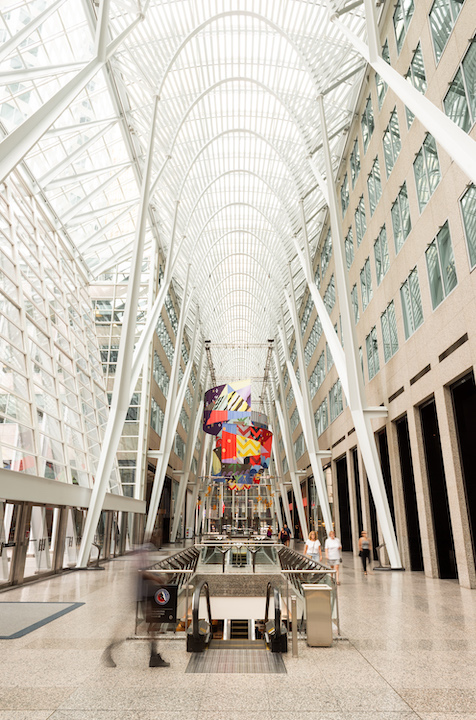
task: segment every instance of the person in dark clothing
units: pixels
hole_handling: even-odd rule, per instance
[[[359,555],[361,558],[364,574],[367,575],[367,562],[370,567],[370,559],[371,545],[370,540],[367,536],[367,532],[362,530],[361,536],[359,540]]]
[[[291,534],[289,529],[286,523],[284,523],[279,535],[279,539],[284,546],[289,546]]]

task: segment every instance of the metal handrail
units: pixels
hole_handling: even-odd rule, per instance
[[[203,579],[196,587],[193,595],[192,606],[192,635],[195,640],[200,640],[199,629],[199,609],[201,592],[202,588],[205,588],[206,600],[207,604],[208,620],[211,629],[212,626],[212,621],[210,603],[210,598],[208,582]]]
[[[265,628],[268,621],[269,606],[271,591],[272,589],[274,593],[275,629],[277,639],[281,636],[281,606],[279,589],[270,582],[268,582],[267,587],[266,595],[265,616],[264,622]]]

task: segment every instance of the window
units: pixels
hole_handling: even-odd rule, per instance
[[[381,110],[383,103],[387,89],[387,84],[383,80],[377,72],[375,75],[375,80],[377,93],[378,105]],[[388,41],[386,41],[382,48],[382,57],[385,62],[390,65],[390,58],[388,46]]]
[[[426,250],[426,259],[433,309],[436,309],[443,300],[457,285],[457,278],[454,258],[448,221],[443,226],[435,238]]]
[[[385,224],[381,229],[378,237],[374,244],[374,252],[376,269],[377,285],[378,287],[389,268],[389,259],[387,237]]]
[[[314,416],[317,435],[319,436],[327,429],[328,425],[328,403],[326,397],[318,408]]]
[[[457,124],[464,130],[468,132],[476,121],[476,42],[473,41],[460,66],[456,74],[444,99],[444,105],[445,113]]]
[[[366,223],[365,206],[363,196],[361,196],[357,207],[355,213],[355,222],[356,232],[357,246],[359,247],[366,231]]]
[[[397,0],[396,6],[393,17],[393,22],[398,53],[401,51],[407,30],[412,18],[414,10],[414,4],[413,0]]]
[[[360,273],[360,277],[362,300],[362,305],[364,312],[368,305],[371,300],[373,295],[372,286],[370,263],[369,257],[367,258],[363,267]]]
[[[404,183],[391,210],[393,231],[394,235],[395,249],[397,255],[411,230],[411,220],[406,183]]]
[[[303,433],[301,433],[294,444],[295,457],[297,461],[304,453],[305,449]]]
[[[179,421],[184,429],[188,434],[189,428],[189,419],[188,415],[185,410],[186,409],[182,407],[181,412],[180,410]]]
[[[320,288],[320,265],[318,264],[316,268],[315,274],[314,277],[314,281],[318,289]]]
[[[367,100],[365,108],[362,116],[361,123],[363,141],[364,153],[366,152],[374,129],[374,122],[372,106],[371,97],[370,95]]]
[[[468,249],[471,267],[476,266],[476,186],[471,185],[466,192],[460,201],[462,212],[466,238]]]
[[[310,386],[311,398],[313,398],[321,385],[325,377],[325,359],[324,352],[323,350],[310,377],[309,382]]]
[[[381,316],[381,323],[383,340],[384,354],[384,358],[385,364],[398,351],[398,341],[396,320],[395,313],[394,301],[391,301]]]
[[[300,421],[299,415],[298,411],[296,407],[291,416],[290,420],[290,424],[291,432],[295,432],[294,431],[297,427]]]
[[[292,387],[291,385],[288,393],[286,397],[286,403],[288,410],[290,409],[294,401],[294,392]]]
[[[151,400],[151,414],[150,425],[160,437],[162,434],[163,425],[165,414],[157,403],[153,397]]]
[[[340,193],[341,197],[342,215],[344,216],[348,206],[349,202],[349,195],[348,178],[346,173],[341,187],[341,191]]]
[[[460,11],[464,0],[435,0],[429,13],[430,25],[436,60],[437,64],[440,59],[447,42]]]
[[[314,306],[312,297],[309,293],[301,321],[301,334],[304,336],[307,328],[308,322]]]
[[[327,371],[328,373],[333,366],[334,362],[328,343],[326,341],[326,347],[327,367]]]
[[[421,148],[414,161],[413,165],[420,212],[424,209],[437,186],[441,178],[436,143],[432,135],[427,134]]]
[[[427,83],[423,59],[423,56],[420,43],[419,43],[414,53],[413,58],[405,78],[422,94],[425,94],[427,89]],[[413,121],[414,117],[413,113],[406,107],[407,122],[407,126],[410,127]]]
[[[366,338],[366,350],[367,354],[368,370],[369,380],[373,378],[376,375],[380,368],[379,366],[378,347],[376,327],[374,326],[369,334]]]
[[[345,239],[345,253],[347,268],[349,270],[353,262],[354,258],[354,253],[353,234],[352,227],[350,227],[347,235]]]
[[[339,414],[343,412],[343,403],[341,382],[339,378],[331,389],[329,393],[330,417],[331,422],[337,418]]]
[[[399,129],[398,118],[396,110],[395,108],[391,114],[389,123],[383,135],[383,146],[387,177],[389,177],[397,159],[401,149],[401,139]]]
[[[323,244],[321,255],[321,278],[324,279],[325,274],[332,256],[332,241],[330,229],[327,234],[326,238]]]
[[[371,171],[367,179],[367,183],[370,209],[370,213],[372,216],[381,196],[382,189],[381,184],[381,180],[378,157],[376,157],[373,164]]]
[[[161,361],[159,356],[154,349],[153,368],[153,377],[158,386],[161,390],[164,396],[167,397],[169,386],[169,377]]]
[[[355,324],[357,324],[360,318],[359,309],[358,297],[357,286],[355,283],[351,291],[351,300],[354,313],[354,318]]]
[[[305,358],[307,363],[310,363],[315,350],[322,334],[322,327],[321,322],[319,317],[317,317],[314,323],[308,340],[305,346],[304,351]]]
[[[423,322],[423,315],[417,268],[415,267],[401,287],[400,292],[402,305],[405,335],[407,340]]]
[[[351,175],[352,189],[354,189],[356,180],[357,180],[360,170],[360,156],[358,143],[358,139],[356,139],[350,156],[350,165]]]
[[[323,298],[324,304],[329,314],[330,314],[335,304],[336,296],[335,290],[335,286],[334,273],[331,277]]]

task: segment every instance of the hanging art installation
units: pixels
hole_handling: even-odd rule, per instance
[[[268,469],[272,446],[272,433],[268,428],[267,415],[251,410],[251,382],[249,380],[230,384],[217,385],[205,393],[204,404],[203,431],[216,437],[216,444],[213,451],[212,466],[212,477],[218,482],[228,482],[230,489],[250,488],[254,484],[259,484],[264,471]]]

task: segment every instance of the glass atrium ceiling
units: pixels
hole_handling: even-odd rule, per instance
[[[326,0],[110,0],[108,43],[143,16],[100,69],[24,158],[26,171],[46,200],[57,223],[97,279],[116,266],[127,275],[138,212],[140,186],[155,95],[159,95],[146,253],[158,244],[162,258],[167,256],[176,214],[176,247],[182,247],[174,272],[174,285],[180,299],[189,263],[194,304],[188,327],[200,318],[202,339],[209,339],[217,380],[263,376],[267,353],[267,339],[276,337],[283,308],[289,341],[294,330],[285,300],[290,265],[298,304],[307,287],[292,237],[304,243],[300,202],[303,198],[312,259],[316,253],[326,205],[316,178],[324,174],[317,96],[323,93],[332,154],[336,175],[366,66],[336,26],[330,22],[330,12],[339,13],[346,26],[364,40],[366,36],[363,7],[360,3]],[[12,131],[54,95],[95,56],[95,30],[101,3],[90,0],[22,0],[5,4],[0,12],[0,120],[4,135]]]

